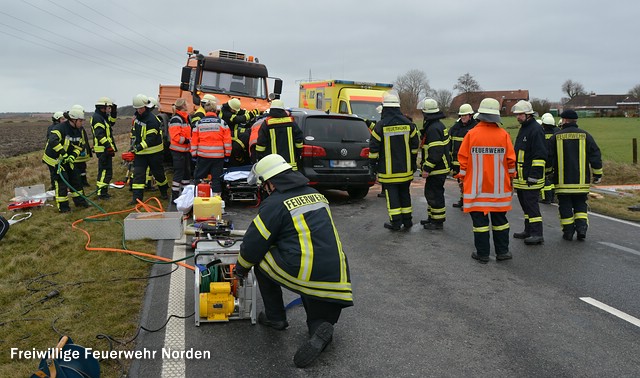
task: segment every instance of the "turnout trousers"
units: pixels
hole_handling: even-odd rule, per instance
[[[412,209],[410,191],[410,187],[411,181],[400,183],[383,183],[383,191],[386,196],[387,208],[390,220],[393,225],[408,224],[412,222]]]
[[[96,153],[98,160],[97,187],[98,192],[97,193],[99,196],[108,194],[109,185],[111,181],[113,174],[113,170],[112,165],[113,157],[108,155],[107,153]]]
[[[282,289],[280,285],[274,281],[257,266],[255,266],[254,271],[260,292],[264,305],[265,313],[268,319],[274,321],[282,321],[286,320],[286,312],[282,294]],[[343,306],[339,304],[331,302],[319,300],[305,295],[301,295],[302,301],[307,317],[306,321],[310,336],[314,333],[316,329],[322,322],[337,323]]]
[[[57,207],[59,211],[67,211],[70,209],[68,201],[68,196],[70,192],[75,205],[78,206],[86,207],[87,203],[85,198],[81,197],[84,193],[80,175],[78,171],[72,168],[67,164],[62,164],[60,173],[56,172],[55,181],[55,198]],[[66,180],[71,188],[69,188],[65,182]]]
[[[142,200],[144,195],[145,184],[147,176],[147,167],[155,178],[161,194],[167,195],[168,187],[168,181],[164,173],[163,162],[164,159],[162,151],[151,154],[136,154],[133,164],[134,164],[134,171],[132,188],[133,190],[133,201],[138,199]]]
[[[444,184],[447,176],[443,174],[437,175],[429,175],[426,179],[424,189],[424,195],[428,205],[428,219],[430,219],[432,223],[441,223],[445,222],[446,216],[446,211],[444,193]]]
[[[211,176],[210,186],[213,193],[222,193],[222,177],[224,166],[224,158],[208,158],[198,157],[197,161],[195,174],[194,179],[201,180],[205,178],[210,174]]]
[[[484,256],[488,257],[490,254],[490,231],[493,235],[493,242],[496,256],[509,253],[509,231],[510,227],[506,216],[506,212],[491,212],[487,213],[479,212],[469,212],[473,223],[474,242],[477,256]]]
[[[518,200],[524,213],[524,219],[525,227],[524,232],[531,236],[543,236],[543,231],[542,218],[538,201],[539,189],[531,190],[517,189]]]
[[[563,232],[567,232],[572,233],[576,231],[581,234],[586,234],[588,226],[587,201],[587,193],[583,194],[559,194],[557,195],[560,220]]]
[[[180,152],[171,150],[173,168],[172,191],[178,193],[188,184],[191,177],[191,156],[189,152]]]

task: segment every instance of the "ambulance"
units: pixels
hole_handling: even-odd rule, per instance
[[[380,119],[380,115],[376,109],[382,102],[382,97],[384,93],[392,89],[392,84],[337,80],[305,82],[300,84],[299,101],[299,107],[303,108],[319,110],[343,114],[354,114],[366,120],[377,121]]]

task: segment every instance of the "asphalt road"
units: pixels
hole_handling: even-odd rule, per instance
[[[525,246],[521,240],[511,239],[510,248],[515,259],[509,261],[480,264],[470,258],[473,247],[472,225],[469,216],[450,206],[457,198],[455,182],[446,181],[447,220],[443,231],[428,231],[417,225],[408,232],[393,233],[381,227],[387,218],[385,200],[376,196],[380,188],[374,187],[363,201],[351,201],[341,192],[326,192],[350,264],[355,306],[344,310],[335,330],[333,341],[318,360],[307,369],[296,369],[292,359],[297,347],[307,338],[304,311],[299,305],[288,311],[290,327],[285,331],[277,331],[243,320],[226,323],[205,323],[196,328],[193,318],[170,320],[168,327],[153,333],[143,332],[138,339],[137,350],[158,351],[156,357],[135,360],[130,370],[130,377],[209,377],[213,376],[284,377],[308,376],[385,377],[427,376],[442,377],[639,377],[640,373],[640,252],[639,225],[591,215],[587,241],[562,241],[556,206],[541,205],[544,222],[545,245]],[[169,276],[150,280],[141,324],[150,329],[161,328],[169,314],[187,316],[193,313],[193,272],[182,269]],[[174,345],[186,350],[211,352],[210,358],[165,359],[160,356],[161,348]],[[426,217],[426,202],[422,194],[423,180],[417,178],[412,185],[414,223]],[[246,228],[255,213],[255,208],[229,207],[237,229]],[[523,215],[514,197],[514,209],[508,215],[512,233],[523,229]],[[174,243],[160,243],[160,254],[172,257]],[[591,304],[602,303],[621,311],[621,318]],[[170,266],[156,266],[153,274],[170,271]],[[175,254],[191,253],[178,243]],[[286,301],[297,298],[291,293],[286,293]],[[591,298],[597,301],[589,303],[580,298]]]

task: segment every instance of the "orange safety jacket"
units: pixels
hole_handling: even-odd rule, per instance
[[[196,123],[196,127],[193,129],[191,143],[191,154],[193,157],[214,158],[222,158],[231,156],[232,145],[231,134],[229,127],[225,124],[223,120],[217,117],[216,113],[212,112],[207,112],[205,116]]]
[[[255,124],[251,127],[251,131],[249,141],[248,150],[251,156],[253,153],[252,147],[256,145],[257,143],[259,131],[262,124],[262,122],[261,121],[254,123]]]
[[[176,110],[176,114],[169,120],[168,130],[170,138],[170,150],[178,152],[190,152],[190,141],[192,137],[192,130],[188,120],[188,114],[185,112],[180,110]]]
[[[516,174],[516,160],[515,151],[509,134],[496,124],[481,121],[474,128],[470,130],[464,138],[457,155],[460,166],[460,173],[456,177],[463,179],[463,212],[505,212],[511,210],[511,201],[513,192],[512,179]]]

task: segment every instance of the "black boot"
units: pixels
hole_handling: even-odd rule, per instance
[[[384,228],[390,229],[392,231],[397,231],[401,230],[401,223],[395,222],[385,222],[384,224]]]
[[[513,234],[513,237],[516,239],[525,239],[531,236],[530,235],[527,231],[526,231],[522,231],[524,232],[518,232]]]
[[[460,199],[457,203],[453,203],[452,205],[454,208],[458,208],[462,209],[463,205],[463,200],[461,197]]]

